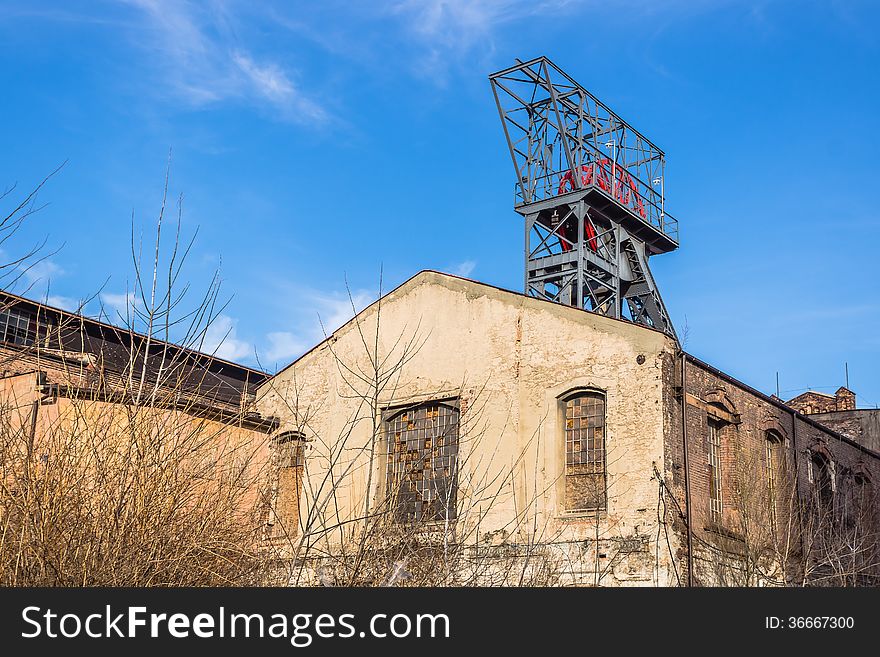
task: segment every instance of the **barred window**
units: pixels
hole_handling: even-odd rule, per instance
[[[606,508],[607,501],[606,488],[605,400],[604,395],[599,392],[588,391],[573,395],[564,400],[565,469],[565,509],[571,511],[601,510]]]
[[[0,341],[12,344],[25,346],[33,342],[33,338],[29,336],[30,320],[30,316],[13,308],[0,309]]]
[[[722,478],[721,455],[721,427],[720,423],[710,418],[708,422],[708,450],[710,517],[713,522],[720,522],[722,514]]]
[[[459,446],[459,410],[457,401],[429,402],[402,410],[391,411],[385,422],[387,442],[387,491],[398,521],[411,523],[450,520],[456,519],[457,462]]]
[[[273,500],[270,511],[268,523],[271,536],[290,537],[297,535],[299,523],[299,502],[304,462],[303,456],[304,436],[298,432],[286,432],[276,437],[273,441],[275,468],[276,473]]]

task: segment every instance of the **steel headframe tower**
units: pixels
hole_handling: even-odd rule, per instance
[[[671,251],[678,247],[678,222],[664,211],[664,153],[550,61],[543,56],[489,76],[517,177],[515,208],[525,219],[525,293],[659,329],[674,337],[675,333],[649,268],[648,256]]]

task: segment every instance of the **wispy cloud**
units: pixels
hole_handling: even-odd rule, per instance
[[[253,346],[246,341],[238,338],[236,325],[237,321],[226,315],[221,314],[207,327],[202,345],[202,351],[230,361],[239,361],[249,359],[253,356]]]
[[[233,61],[244,76],[245,86],[257,96],[263,98],[274,105],[282,113],[283,117],[305,123],[324,123],[328,118],[327,112],[317,103],[300,92],[290,79],[287,73],[278,65],[274,63],[259,64],[251,56],[243,52],[235,52],[232,57]]]
[[[272,332],[267,335],[268,346],[266,350],[266,359],[271,363],[275,363],[289,361],[305,352],[312,345],[306,342],[299,336],[292,332],[286,331],[280,331],[278,332]]]
[[[322,292],[310,289],[286,290],[283,296],[288,308],[296,308],[289,325],[283,325],[264,334],[264,338],[253,341],[238,333],[238,318],[220,313],[204,331],[200,350],[224,359],[237,362],[256,362],[268,368],[287,364],[332,333],[375,300],[376,294],[365,290],[355,290],[351,292]],[[117,324],[131,321],[131,311],[139,302],[133,292],[122,293],[106,292],[99,295],[102,319]],[[49,303],[70,310],[76,310],[79,305],[75,300],[55,295]]]
[[[226,314],[220,314],[206,327],[200,330],[197,342],[188,345],[203,352],[227,360],[240,362],[245,361],[252,362],[254,358],[254,347],[252,343],[239,337],[237,333],[238,320]],[[100,319],[119,325],[134,326],[135,330],[145,330],[147,326],[143,326],[143,315],[137,312],[140,301],[133,291],[123,293],[101,292],[99,299],[101,305]],[[52,304],[67,309],[77,309],[78,303],[71,308],[60,303]],[[62,297],[53,297],[61,301],[73,301]]]
[[[285,287],[284,294],[280,297],[285,299],[285,309],[295,309],[295,313],[291,314],[289,324],[266,334],[263,348],[259,350],[258,358],[263,365],[270,368],[285,365],[330,335],[376,299],[375,293],[364,290],[353,290],[350,295],[346,292],[324,292],[308,289],[289,289]]]
[[[102,308],[102,315],[111,322],[116,322],[120,320],[126,320],[130,315],[130,310],[135,302],[135,297],[134,292],[128,292],[124,293],[100,293],[99,298]]]
[[[196,108],[228,101],[247,104],[271,111],[274,117],[282,120],[313,125],[328,121],[329,115],[318,102],[300,89],[294,81],[295,71],[278,62],[259,57],[243,44],[238,36],[237,18],[223,2],[199,5],[181,0],[124,0],[125,4],[138,12],[139,20],[130,27],[134,42],[151,55],[148,62],[157,64],[160,80],[171,94]]]
[[[375,294],[364,290],[352,291],[350,296],[346,293],[316,294],[311,296],[319,322],[320,337],[322,338],[334,332],[354,316],[356,312],[360,312],[375,299]]]
[[[531,14],[547,10],[557,6],[563,6],[570,3],[563,0],[556,2],[536,2],[528,0],[403,0],[393,5],[393,12],[407,18],[412,31],[430,39],[436,44],[451,47],[471,46],[476,40],[490,33],[502,23]]]
[[[545,41],[551,39],[549,32],[562,21],[587,18],[607,27],[609,15],[617,18],[624,16],[634,25],[638,22],[652,27],[659,23],[665,24],[703,12],[736,4],[736,0],[616,0],[612,2],[597,0],[400,0],[384,11],[391,14],[398,22],[401,31],[413,47],[416,56],[400,60],[409,63],[417,74],[431,77],[443,84],[452,65],[472,66],[475,60],[489,60],[496,50],[496,41],[510,37],[512,24],[530,32],[548,31]],[[762,2],[745,3],[745,10],[756,14],[753,20],[761,20]],[[523,52],[528,57],[545,54],[543,47],[537,51]],[[540,40],[525,39],[522,43],[542,45]],[[490,62],[484,61],[482,66],[488,66]]]
[[[79,312],[81,305],[79,301],[73,298],[59,295],[47,295],[45,302],[47,305],[71,312]]]
[[[559,14],[569,6],[585,4],[576,0],[546,0],[542,1],[516,0],[403,0],[393,6],[392,13],[400,19],[403,28],[422,49],[422,54],[416,61],[417,68],[425,75],[444,76],[449,65],[449,59],[462,61],[475,55],[487,55],[494,52],[496,35],[504,25],[530,16]]]
[[[65,270],[53,260],[47,258],[35,262],[22,268],[22,276],[29,286],[39,283],[47,284],[61,276],[65,275]]]
[[[457,276],[464,277],[468,277],[475,269],[477,265],[477,262],[473,260],[466,260],[452,267],[451,273]]]

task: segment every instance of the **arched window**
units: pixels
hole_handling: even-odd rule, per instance
[[[268,521],[269,533],[271,537],[293,537],[298,533],[299,523],[299,502],[304,462],[304,447],[305,437],[301,432],[287,431],[274,437],[272,441],[274,468],[275,473],[272,500]]]
[[[402,409],[393,409],[386,413],[385,428],[387,443],[387,490],[396,517],[400,522],[416,523],[456,519],[457,461],[459,442],[459,407],[457,399],[441,402],[433,401]]]
[[[565,466],[565,508],[569,511],[585,511],[604,510],[607,505],[606,478],[605,395],[597,391],[581,391],[568,396],[562,400],[564,416]]]
[[[834,489],[832,466],[830,459],[820,452],[814,452],[811,457],[810,464],[816,507],[821,516],[830,520],[833,509]]]
[[[721,435],[723,424],[710,416],[707,421],[707,438],[709,473],[709,489],[710,517],[713,522],[717,523],[721,522],[723,507],[721,447]]]
[[[782,464],[784,439],[777,431],[769,430],[765,432],[765,448],[768,501],[768,517],[771,531],[775,533],[777,526],[777,512],[780,484],[782,476]]]
[[[873,490],[871,480],[865,472],[858,471],[853,474],[850,489],[851,500],[848,511],[849,519],[852,524],[857,524],[866,528],[872,526],[872,516],[874,509]]]
[[[720,387],[708,391],[704,394],[706,417],[706,440],[708,475],[709,521],[715,524],[721,524],[725,517],[724,509],[725,479],[724,464],[732,464],[735,454],[725,436],[731,428],[736,426],[740,420],[736,407],[726,391]],[[729,483],[734,472],[726,474]]]

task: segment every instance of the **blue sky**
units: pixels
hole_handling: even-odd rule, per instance
[[[158,210],[169,149],[173,149],[170,193],[184,195],[183,232],[200,231],[186,271],[195,289],[205,285],[220,262],[224,294],[232,297],[213,336],[228,335],[219,354],[270,369],[283,365],[323,336],[319,316],[330,329],[347,317],[346,281],[360,305],[376,293],[381,265],[387,289],[425,268],[441,269],[519,291],[522,284],[522,227],[512,207],[514,177],[487,79],[490,72],[544,53],[666,151],[667,208],[681,223],[681,249],[651,262],[667,307],[690,352],[770,394],[778,370],[783,397],[809,387],[829,392],[844,383],[844,363],[849,362],[850,383],[863,405],[880,405],[880,307],[876,295],[880,222],[876,208],[880,48],[876,2],[575,1],[435,0],[387,2],[183,2],[154,0],[39,2],[8,0],[0,7],[0,86],[5,157],[0,160],[0,187],[28,189],[65,159],[68,163],[40,194],[46,207],[28,222],[7,252],[47,237],[52,256],[28,273],[32,294],[69,307],[99,291],[110,307],[129,290],[131,222],[147,231]]]

